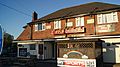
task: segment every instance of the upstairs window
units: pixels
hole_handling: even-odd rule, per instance
[[[42,30],[42,23],[38,23],[38,30]]]
[[[35,31],[41,30],[45,30],[45,23],[37,23],[39,24],[35,24]]]
[[[76,20],[76,27],[80,26],[84,26],[84,17],[78,17],[74,19]]]
[[[54,20],[54,29],[60,29],[61,27],[61,21],[60,20],[56,20],[55,22]]]
[[[118,17],[117,12],[110,12],[112,13],[102,14],[97,15],[97,20],[98,24],[111,23],[118,22]]]
[[[113,18],[113,22],[118,22],[118,17],[117,12],[113,12],[112,14]]]

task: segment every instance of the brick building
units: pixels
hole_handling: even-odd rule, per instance
[[[37,14],[35,11],[33,14],[32,22],[28,23],[25,27],[24,25],[24,30],[14,42],[17,42],[18,46],[18,57],[36,57],[39,59],[56,59],[57,57],[61,58],[65,57],[70,58],[76,58],[80,59],[84,56],[85,56],[89,59],[96,59],[96,60],[105,62],[110,63],[120,63],[120,28],[120,5],[111,4],[98,2],[91,2],[93,3],[89,3],[62,9],[52,13],[48,15],[41,18],[37,19]]]

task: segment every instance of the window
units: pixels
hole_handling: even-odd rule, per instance
[[[98,24],[102,24],[102,14],[98,14],[100,15],[97,15],[97,18]]]
[[[42,30],[45,30],[46,28],[45,24],[46,25],[47,24],[43,23],[42,24]]]
[[[27,57],[27,48],[19,48],[19,56]]]
[[[75,18],[76,20],[76,27],[79,26],[84,26],[84,17],[79,17]]]
[[[36,46],[35,44],[30,44],[30,50],[35,50]]]
[[[61,27],[61,21],[60,20],[56,20],[55,22],[54,20],[54,29],[60,29]]]
[[[45,23],[37,23],[39,24],[35,24],[35,31],[41,30],[45,30]]]
[[[38,30],[42,30],[42,23],[38,23]]]
[[[118,22],[118,17],[117,12],[113,12],[113,22]]]
[[[118,22],[118,19],[117,12],[110,12],[112,13],[102,14],[97,15],[97,20],[98,24],[111,23]]]

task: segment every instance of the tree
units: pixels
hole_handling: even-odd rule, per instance
[[[10,56],[10,52],[11,53],[13,49],[11,48],[13,48],[12,41],[14,40],[14,36],[13,36],[8,33],[4,32],[4,36],[3,39],[4,37],[3,48],[2,55],[5,56]]]

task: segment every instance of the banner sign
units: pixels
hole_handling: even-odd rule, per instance
[[[68,59],[64,58],[57,58],[57,66],[62,67],[66,66],[69,67],[67,66],[72,67],[96,67],[96,60],[94,59],[72,59],[66,58]]]
[[[3,43],[3,36],[2,27],[0,25],[0,55],[1,55]]]

